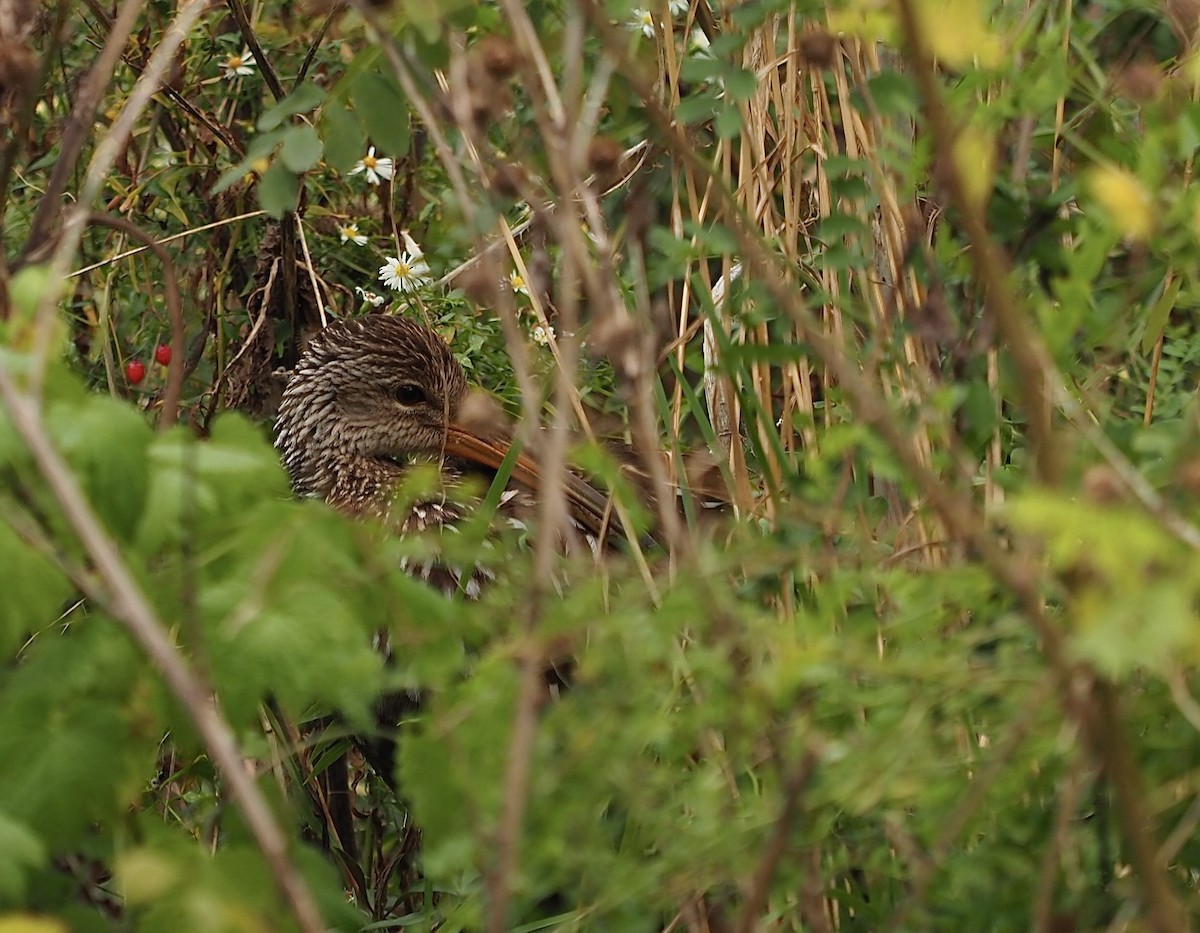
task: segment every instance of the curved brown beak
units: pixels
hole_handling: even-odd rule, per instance
[[[609,498],[576,474],[566,471],[564,482],[567,501],[572,516],[582,528],[602,542],[608,534],[621,533],[610,521],[611,511]],[[485,438],[467,428],[451,423],[447,428],[444,449],[446,454],[494,471],[499,471],[512,452],[512,442],[506,439]],[[518,452],[512,462],[510,479],[536,495],[544,486],[543,471],[535,460],[523,452]]]

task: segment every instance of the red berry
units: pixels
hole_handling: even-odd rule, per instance
[[[165,366],[170,364],[172,357],[171,347],[166,344],[161,344],[156,348],[155,355],[155,359],[160,365]]]
[[[144,379],[146,372],[146,367],[140,360],[131,360],[127,365],[125,369],[125,373],[127,380],[130,384],[137,385]]]

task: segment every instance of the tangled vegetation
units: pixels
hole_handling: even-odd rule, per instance
[[[556,0],[283,2],[0,0],[0,871],[0,928],[16,930],[911,930],[1187,929],[1200,904],[1200,708],[1192,692],[1200,655],[1200,421],[1197,416],[1200,195],[1191,185],[1200,127],[1197,5],[906,0]],[[635,524],[648,516],[596,439],[623,440],[679,518],[597,566],[539,541],[497,543],[481,528],[443,545],[468,562],[489,549],[498,577],[477,601],[448,599],[402,572],[403,558],[427,546],[291,496],[270,432],[286,370],[328,319],[375,313],[413,314],[433,326],[515,422],[583,438],[572,458],[609,481]],[[394,793],[350,737],[377,731],[376,698],[400,689],[423,698],[400,728]],[[571,687],[546,703],[540,677],[564,652],[572,658]],[[731,505],[715,519],[703,506],[716,484]],[[387,633],[394,664],[372,646]],[[335,814],[350,795],[350,829]]]

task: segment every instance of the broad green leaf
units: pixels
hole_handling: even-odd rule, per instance
[[[919,108],[919,95],[911,77],[893,70],[886,70],[870,78],[867,84],[873,102],[882,115],[910,118]]]
[[[53,917],[40,915],[11,913],[13,914],[0,914],[0,933],[69,933],[69,926],[63,921]]]
[[[28,873],[44,864],[48,854],[42,840],[24,824],[0,809],[0,850],[6,854],[0,861],[0,905],[19,904],[27,885]]]
[[[1177,300],[1184,283],[1182,278],[1176,277],[1165,290],[1147,316],[1141,344],[1142,353],[1150,353],[1165,329],[1172,310],[1176,307]]]
[[[10,658],[15,650],[30,633],[47,630],[60,615],[74,592],[74,587],[48,556],[42,554],[19,537],[6,522],[0,522],[0,565],[4,582],[4,598],[0,600],[0,657]]]
[[[97,820],[109,822],[124,811],[152,768],[159,739],[150,709],[129,707],[130,698],[150,674],[139,655],[114,624],[100,617],[85,619],[64,634],[54,631],[41,633],[19,667],[5,679],[0,694],[0,776],[0,800],[5,810],[19,817],[55,851],[79,847]],[[141,722],[150,715],[149,729]]]
[[[297,176],[279,161],[271,164],[261,177],[258,184],[258,196],[261,207],[270,216],[278,219],[295,210],[299,194],[299,184]]]
[[[59,446],[87,494],[92,506],[118,541],[128,539],[140,522],[146,494],[146,451],[153,434],[143,417],[129,405],[104,396],[92,396],[82,405],[63,401],[49,406],[46,418]]]
[[[285,135],[279,153],[280,160],[287,169],[298,174],[309,170],[320,160],[323,150],[322,143],[315,129],[307,125],[291,126]]]
[[[349,109],[340,103],[330,101],[322,108],[319,129],[324,146],[326,160],[331,168],[342,174],[348,173],[367,150],[366,135]]]
[[[746,100],[754,96],[758,88],[758,79],[752,71],[744,68],[735,68],[727,71],[724,78],[726,91],[732,101]]]
[[[739,135],[742,129],[742,123],[741,114],[737,107],[728,104],[718,112],[715,124],[716,131],[721,138],[730,139]]]
[[[1003,42],[988,27],[989,14],[981,0],[916,0],[913,6],[924,41],[935,58],[951,67],[965,69],[973,67],[994,68],[1000,64],[1004,50]]]
[[[324,90],[311,82],[306,81],[295,90],[261,114],[256,125],[260,131],[269,131],[277,128],[290,116],[310,111],[317,107],[325,98]]]
[[[681,100],[675,111],[677,117],[682,124],[691,125],[711,119],[717,111],[719,102],[711,90],[696,92]]]
[[[382,154],[394,158],[402,157],[407,153],[410,142],[408,105],[396,84],[373,71],[361,75],[353,84],[350,91],[355,110],[365,130],[379,148]]]
[[[211,194],[216,195],[228,189],[254,172],[262,173],[266,171],[271,156],[283,138],[285,131],[277,129],[256,135],[248,146],[245,157],[236,165],[226,170],[214,185]]]

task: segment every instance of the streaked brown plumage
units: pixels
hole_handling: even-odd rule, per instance
[[[444,486],[454,487],[466,476],[479,473],[489,483],[510,453],[509,444],[463,423],[469,393],[462,369],[443,340],[426,326],[402,317],[378,315],[332,323],[313,338],[288,381],[278,412],[276,444],[298,495],[320,498],[349,515],[379,518],[402,534],[455,523],[463,517],[459,496],[429,495],[396,510],[396,493],[412,466],[423,463],[436,466]],[[579,539],[601,551],[622,536],[610,512],[608,497],[578,475],[568,472],[563,479],[569,516]],[[394,725],[419,701],[416,696],[396,694],[382,699],[378,708],[379,736],[358,741],[376,771],[390,783],[394,752]],[[520,454],[509,459],[512,470],[500,504],[512,520],[535,501],[541,486],[539,467],[533,458]],[[424,564],[406,569],[448,592],[461,589],[469,597],[478,596],[491,573],[477,566],[465,575],[454,567]],[[337,833],[344,841],[352,836],[347,815]]]
[[[437,465],[447,486],[472,473],[492,477],[510,450],[508,445],[458,421],[469,392],[462,369],[442,339],[423,324],[397,316],[371,316],[332,323],[312,340],[293,373],[283,395],[276,426],[276,443],[297,494],[321,498],[346,514],[381,517],[403,534],[461,518],[459,507],[436,496],[413,504],[404,515],[391,514],[395,491],[413,463]],[[609,519],[607,497],[579,477],[569,473],[566,479],[568,506],[576,528],[591,540],[604,540],[614,533]],[[527,500],[537,493],[541,481],[537,462],[522,454],[513,463],[506,503]]]

